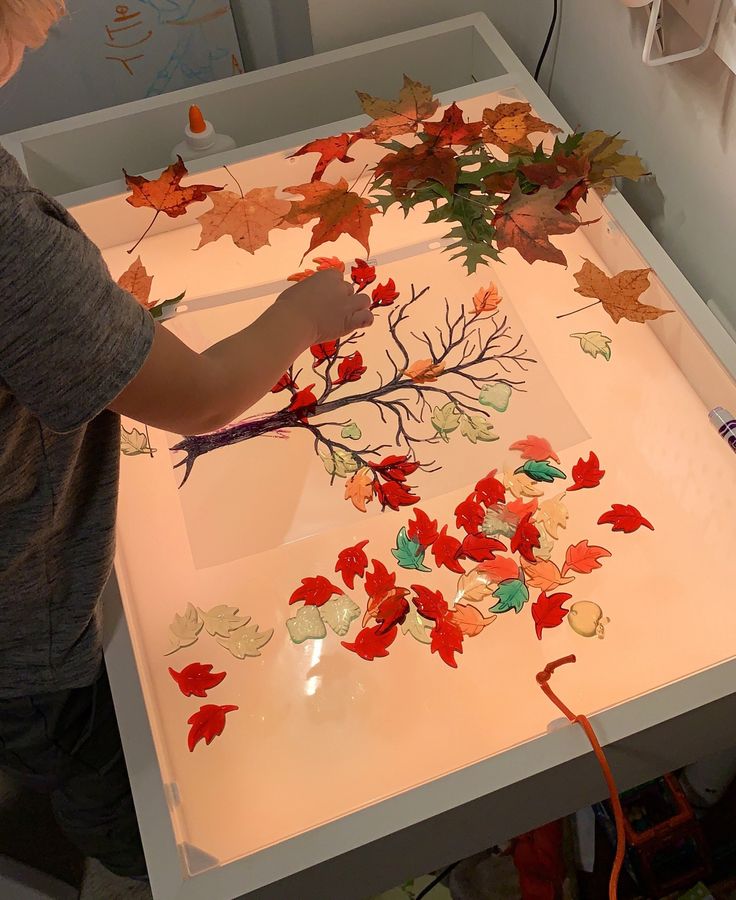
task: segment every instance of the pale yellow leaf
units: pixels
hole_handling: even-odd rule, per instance
[[[559,536],[559,528],[566,528],[569,515],[566,505],[562,502],[565,495],[564,491],[563,493],[544,501],[540,502],[538,509],[534,517],[535,521],[543,526],[551,538],[557,540]]]
[[[198,611],[201,617],[205,629],[211,636],[221,636],[226,637],[229,633],[246,624],[250,621],[250,617],[242,617],[238,615],[238,608],[221,604],[213,607],[206,611],[199,608]]]
[[[217,640],[219,644],[227,649],[234,657],[241,659],[260,656],[260,649],[268,643],[273,635],[273,628],[259,633],[258,624],[250,625],[246,624],[229,633],[226,637],[218,637]]]

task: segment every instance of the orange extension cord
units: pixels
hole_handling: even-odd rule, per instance
[[[584,731],[593,749],[608,786],[615,819],[616,831],[616,853],[609,883],[609,900],[618,900],[618,883],[624,859],[625,845],[624,815],[614,777],[604,752],[588,719],[583,715],[575,715],[559,698],[552,689],[549,683],[552,675],[558,667],[576,662],[576,656],[570,655],[549,664],[536,677],[537,682],[545,694],[571,722],[580,725]]]

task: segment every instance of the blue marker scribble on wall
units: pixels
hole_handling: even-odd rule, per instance
[[[163,24],[167,21],[177,21],[186,18],[198,0],[139,0],[143,4],[149,6],[154,10],[157,15],[159,24]]]
[[[166,91],[170,83],[176,74],[192,42],[193,35],[187,35],[180,38],[165,65],[157,72],[146,93],[145,97],[153,97]]]

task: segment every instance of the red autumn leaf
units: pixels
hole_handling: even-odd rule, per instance
[[[406,600],[407,590],[402,588],[396,588],[388,593],[380,602],[377,607],[375,613],[375,617],[380,633],[387,631],[394,627],[403,623],[410,609],[409,602]]]
[[[370,596],[362,622],[365,627],[371,619],[377,619],[379,616],[379,611],[383,608],[381,615],[381,624],[385,624],[384,619],[390,619],[392,612],[399,610],[400,617],[401,599],[407,597],[408,591],[401,587],[395,587],[382,594],[374,596]]]
[[[297,418],[303,422],[314,412],[317,402],[317,398],[311,390],[315,384],[311,384],[295,393],[292,398],[287,410],[297,413]]]
[[[172,218],[184,215],[191,203],[205,200],[209,193],[223,190],[223,188],[204,184],[196,184],[185,186],[180,184],[182,178],[187,175],[188,171],[180,156],[177,161],[169,166],[155,179],[150,180],[142,176],[131,176],[123,169],[126,184],[132,193],[126,200],[132,207],[153,209],[157,213],[162,212]]]
[[[345,265],[342,261],[335,257],[327,257],[321,256],[313,258],[313,262],[317,264],[317,271],[321,271],[331,269],[335,269],[342,273],[345,271]],[[289,281],[299,282],[315,274],[315,269],[308,269],[292,274],[286,279]]]
[[[297,386],[287,371],[278,381],[271,390],[271,393],[278,393],[289,388]]]
[[[191,726],[188,736],[188,748],[191,753],[199,741],[203,739],[208,746],[215,737],[221,735],[224,729],[226,720],[226,713],[237,710],[239,706],[231,705],[223,705],[205,704],[186,721]]]
[[[540,533],[536,526],[531,522],[531,514],[528,513],[520,520],[515,533],[511,540],[510,547],[512,552],[519,552],[521,556],[530,562],[535,562],[535,558],[533,550],[540,547]]]
[[[548,158],[541,162],[527,164],[519,167],[524,176],[532,183],[549,188],[558,188],[564,185],[584,181],[590,170],[590,161],[586,156],[560,155]]]
[[[563,576],[569,570],[577,572],[581,574],[587,574],[596,569],[601,567],[600,558],[611,557],[611,552],[601,546],[589,545],[587,539],[576,544],[569,546],[566,552],[565,563],[562,572]]]
[[[472,494],[459,504],[455,509],[456,523],[456,528],[462,528],[466,531],[468,535],[473,535],[478,533],[485,517],[485,513],[481,504],[474,500]]]
[[[393,642],[397,635],[397,627],[395,626],[383,632],[380,625],[364,627],[357,635],[353,643],[342,641],[342,646],[358,655],[364,660],[371,661],[376,658],[388,656],[388,648]]]
[[[301,586],[294,591],[289,600],[290,605],[298,602],[302,602],[306,605],[322,606],[333,594],[342,594],[342,589],[332,584],[328,579],[320,575],[315,577],[306,577],[301,580]]]
[[[338,341],[328,341],[316,344],[310,347],[310,351],[314,359],[313,366],[314,369],[318,368],[321,364],[335,356],[338,346]]]
[[[521,453],[522,458],[527,460],[542,461],[552,459],[559,464],[560,460],[547,439],[533,435],[528,435],[526,439],[520,440],[510,445],[510,450],[515,450]]]
[[[642,515],[637,508],[633,506],[614,503],[611,509],[602,515],[598,520],[598,524],[611,524],[614,532],[632,533],[642,526],[654,531],[654,526],[646,519]]]
[[[384,564],[378,560],[374,559],[372,560],[373,572],[368,572],[365,577],[365,591],[371,597],[381,598],[389,591],[395,588],[396,582],[396,573],[389,573]]]
[[[427,181],[437,181],[450,191],[454,190],[458,172],[455,152],[451,148],[438,146],[433,143],[420,143],[385,155],[378,163],[375,169],[376,176],[390,175],[391,188],[396,197],[401,198],[406,197],[413,188]]]
[[[538,502],[537,498],[533,498],[527,502],[520,498],[512,501],[506,504],[506,508],[508,512],[520,519],[527,515],[533,516],[536,512],[538,508]]]
[[[509,194],[517,180],[517,172],[515,168],[506,172],[495,172],[483,179],[483,183],[486,190],[489,195]]]
[[[481,140],[481,133],[484,126],[483,121],[473,122],[464,122],[461,108],[454,102],[445,109],[441,120],[437,122],[424,122],[424,132],[435,138],[434,145],[439,146],[445,146],[458,145],[466,147]]]
[[[408,476],[412,474],[420,467],[420,463],[414,460],[410,460],[407,455],[390,455],[382,460],[378,463],[368,463],[369,467],[375,472],[395,481],[405,481]]]
[[[457,664],[454,653],[462,653],[463,633],[459,626],[453,623],[448,616],[436,620],[435,624],[430,632],[432,653],[437,652],[442,660],[450,667],[456,668]]]
[[[577,463],[573,466],[572,473],[573,485],[566,490],[571,491],[578,490],[584,488],[593,488],[598,486],[605,474],[605,470],[601,470],[599,466],[599,459],[595,453],[591,451],[587,461],[580,458]]]
[[[342,358],[338,366],[338,376],[333,383],[335,386],[350,382],[357,382],[367,370],[363,363],[362,354],[358,351],[355,352],[346,357]]]
[[[588,185],[587,181],[580,181],[572,187],[557,205],[558,210],[569,213],[577,213],[577,207],[580,201],[586,199],[588,192]]]
[[[422,585],[411,585],[412,590],[414,591],[416,596],[412,599],[415,606],[420,615],[425,618],[434,621],[440,620],[446,616],[448,612],[448,605],[439,591],[432,591]]]
[[[176,683],[184,696],[206,697],[208,691],[220,684],[226,676],[226,672],[212,673],[213,666],[209,664],[202,664],[194,662],[188,665],[178,672],[172,668],[168,669],[169,673]]]
[[[488,506],[505,501],[505,490],[504,486],[495,476],[496,470],[494,469],[476,484],[475,489],[476,498],[486,506]]]
[[[359,259],[355,259],[355,265],[351,267],[351,279],[357,285],[359,290],[363,290],[367,286],[373,282],[376,278],[375,267],[368,264],[365,260]]]
[[[344,234],[350,235],[364,247],[366,253],[370,253],[369,244],[369,235],[372,223],[372,218],[377,212],[371,201],[350,190],[347,181],[341,178],[335,185],[319,181],[289,187],[284,190],[291,194],[302,194],[304,199],[292,202],[292,210],[286,217],[287,224],[302,225],[316,217],[318,221],[313,228],[308,253],[324,243],[334,241]]]
[[[462,543],[462,555],[477,562],[482,562],[494,559],[494,551],[505,551],[506,547],[503,543],[495,539],[478,534],[468,534],[464,539]]]
[[[548,595],[546,592],[542,592],[531,608],[537,636],[541,641],[543,629],[557,627],[563,622],[569,610],[563,608],[563,604],[572,598],[570,594],[561,592]]]
[[[389,507],[397,512],[402,506],[410,506],[417,502],[422,498],[412,493],[410,488],[404,484],[394,481],[389,481],[382,483],[376,479],[373,484],[375,494],[383,508]]]
[[[488,575],[495,584],[500,584],[505,581],[510,580],[516,580],[519,576],[519,568],[515,560],[509,557],[497,557],[494,559],[483,562],[478,566],[478,570]]]
[[[447,534],[447,526],[444,526],[432,546],[432,553],[438,567],[444,566],[450,570],[459,574],[464,574],[464,570],[459,561],[462,551],[462,547],[461,542],[454,537]]]
[[[368,540],[365,540],[355,545],[341,550],[338,555],[335,571],[341,574],[344,582],[349,589],[353,590],[355,576],[362,578],[364,575],[368,565],[368,560],[363,548],[367,545]]]
[[[317,139],[308,143],[286,158],[291,158],[311,153],[320,153],[320,158],[316,165],[311,181],[320,180],[330,162],[334,160],[346,163],[354,161],[347,153],[348,149],[363,136],[357,131],[356,133],[345,133],[325,138]]]
[[[416,519],[408,521],[407,531],[409,538],[418,542],[424,549],[433,544],[438,535],[437,524],[437,520],[430,519],[426,513],[417,507],[412,511]]]
[[[399,292],[395,288],[395,284],[393,278],[389,278],[385,284],[380,284],[373,288],[371,309],[388,306],[392,305],[399,296]]]

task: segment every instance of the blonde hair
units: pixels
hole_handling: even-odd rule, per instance
[[[45,42],[49,29],[65,12],[65,0],[0,0],[0,43],[5,45],[9,61],[8,68],[12,65],[13,52],[18,43],[26,48],[38,48]],[[7,74],[0,70],[0,78]]]

